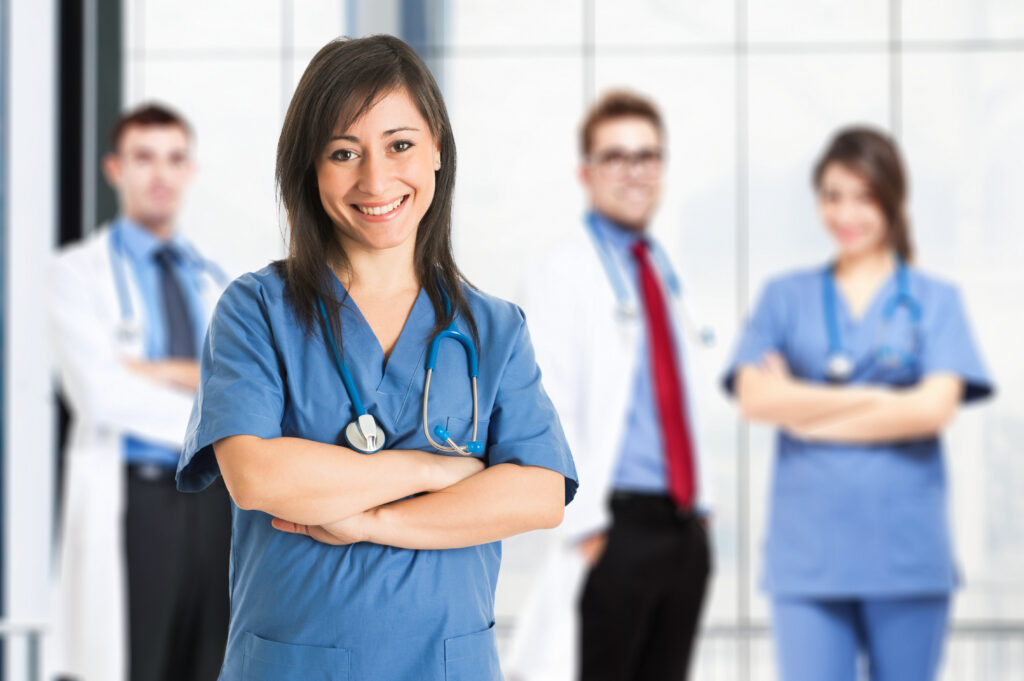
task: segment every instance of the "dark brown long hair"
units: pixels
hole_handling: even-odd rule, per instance
[[[812,180],[815,189],[820,192],[822,177],[827,166],[833,162],[838,163],[860,176],[867,182],[870,192],[887,219],[888,227],[887,233],[890,244],[906,262],[913,262],[914,252],[906,210],[908,185],[902,161],[898,149],[890,137],[881,131],[866,127],[849,127],[838,131],[813,169]]]
[[[333,40],[318,51],[302,75],[285,116],[277,150],[276,177],[279,198],[285,209],[289,230],[289,252],[286,259],[275,264],[286,280],[286,291],[305,332],[311,335],[320,314],[316,296],[323,298],[330,322],[340,343],[339,299],[335,294],[330,262],[345,266],[349,263],[337,237],[337,229],[324,209],[320,198],[315,163],[338,126],[346,129],[384,96],[398,89],[407,92],[426,121],[434,140],[441,149],[441,168],[435,172],[435,194],[417,229],[414,257],[415,273],[432,303],[436,321],[434,332],[439,332],[460,313],[467,322],[474,338],[478,332],[461,284],[468,282],[455,264],[451,241],[452,201],[456,168],[456,149],[450,121],[439,88],[425,64],[407,44],[393,36],[377,35],[363,38]],[[445,305],[446,294],[451,306]]]

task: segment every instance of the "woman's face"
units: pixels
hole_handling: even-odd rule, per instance
[[[858,256],[889,248],[887,219],[872,194],[866,179],[838,162],[831,162],[825,168],[822,174],[819,187],[819,206],[822,220],[836,241],[841,256]]]
[[[405,90],[400,89],[387,94],[347,129],[337,129],[315,163],[320,197],[327,214],[338,228],[343,248],[349,253],[354,249],[374,251],[414,245],[418,225],[433,200],[435,188],[435,170],[440,168],[440,151],[432,136],[427,123]]]

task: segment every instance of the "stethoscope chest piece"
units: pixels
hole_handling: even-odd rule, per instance
[[[115,334],[117,342],[122,346],[133,346],[141,342],[143,333],[142,326],[138,320],[134,319],[123,319],[118,323]]]
[[[344,432],[348,444],[354,449],[365,454],[373,454],[384,448],[386,436],[383,430],[371,414],[362,414],[356,420],[349,423]]]
[[[842,353],[833,353],[827,358],[826,365],[826,378],[831,382],[844,382],[848,380],[853,372],[853,363],[849,355]]]

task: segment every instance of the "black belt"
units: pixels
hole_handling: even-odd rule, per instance
[[[153,463],[129,463],[127,466],[127,474],[129,478],[149,482],[167,482],[174,483],[176,474],[176,467]]]
[[[668,495],[658,494],[650,494],[620,491],[613,491],[609,503],[613,518],[618,521],[637,522],[647,524],[688,524],[693,521],[699,519],[700,515],[691,508],[678,508]]]

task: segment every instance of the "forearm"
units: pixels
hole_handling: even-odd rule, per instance
[[[141,360],[132,359],[125,362],[129,369],[142,376],[193,395],[198,389],[200,381],[200,368],[197,361],[188,359]]]
[[[387,505],[366,514],[365,541],[409,549],[445,549],[467,547],[496,541],[527,531],[558,526],[564,510],[564,477],[557,472],[540,467],[498,464],[441,491]]]
[[[295,523],[317,525],[345,518],[413,494],[434,489],[437,475],[430,454],[414,450],[384,450],[372,455],[364,455],[344,447],[289,437],[266,439],[250,436],[234,436],[215,443],[214,448],[228,490],[238,506],[248,510],[258,510]]]
[[[831,421],[848,417],[881,405],[886,401],[885,390],[871,386],[837,386],[780,378],[753,367],[743,367],[737,377],[736,388],[740,406],[745,417],[754,421],[770,423],[786,428],[797,428],[825,420]]]
[[[934,377],[910,389],[881,391],[882,398],[863,408],[789,429],[792,434],[803,439],[867,444],[918,440],[938,436],[952,418],[962,392],[962,384],[958,379],[950,377]]]

